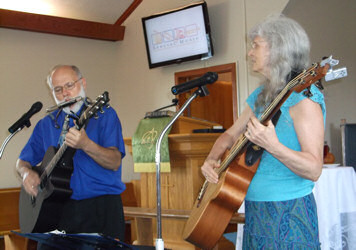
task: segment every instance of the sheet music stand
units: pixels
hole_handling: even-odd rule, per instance
[[[106,236],[102,236],[95,234],[64,234],[42,233],[26,233],[13,232],[13,233],[30,239],[54,248],[54,249],[71,250],[78,250],[76,249],[85,250],[103,249],[118,250],[129,250],[150,249],[154,249],[154,247],[147,247],[131,246],[118,240]]]

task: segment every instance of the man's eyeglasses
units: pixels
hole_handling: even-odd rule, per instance
[[[75,84],[79,81],[83,79],[81,78],[79,78],[79,79],[73,82],[69,82],[67,83],[63,86],[57,86],[53,88],[54,93],[57,94],[61,94],[63,93],[63,89],[70,90],[72,90],[75,86]]]

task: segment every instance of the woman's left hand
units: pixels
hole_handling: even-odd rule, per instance
[[[267,150],[271,147],[278,144],[279,142],[278,138],[276,134],[275,127],[270,119],[267,123],[267,126],[263,125],[255,116],[252,116],[247,124],[246,129],[245,135],[248,140],[261,147]]]

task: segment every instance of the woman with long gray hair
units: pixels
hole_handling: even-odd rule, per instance
[[[201,168],[203,174],[208,181],[214,183],[218,183],[218,175],[214,169],[220,167],[219,161],[226,150],[230,149],[242,134],[250,141],[264,149],[257,171],[249,186],[245,200],[245,221],[243,243],[243,249],[320,249],[316,206],[312,190],[322,171],[325,113],[325,104],[323,95],[317,87],[311,86],[309,95],[293,92],[280,108],[281,113],[276,126],[270,121],[265,125],[258,121],[262,113],[289,81],[304,69],[308,68],[310,47],[308,36],[302,27],[292,19],[282,16],[271,16],[250,30],[249,37],[252,42],[248,55],[251,61],[253,71],[261,74],[263,78],[261,85],[247,99],[247,106],[237,121],[218,138]]]

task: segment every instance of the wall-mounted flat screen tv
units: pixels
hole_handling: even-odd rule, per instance
[[[213,56],[213,45],[211,39],[211,34],[208,14],[208,10],[206,2],[198,2],[183,7],[142,18],[143,27],[149,66],[149,68],[153,68],[173,64],[180,63],[186,61],[200,59],[207,59]]]

